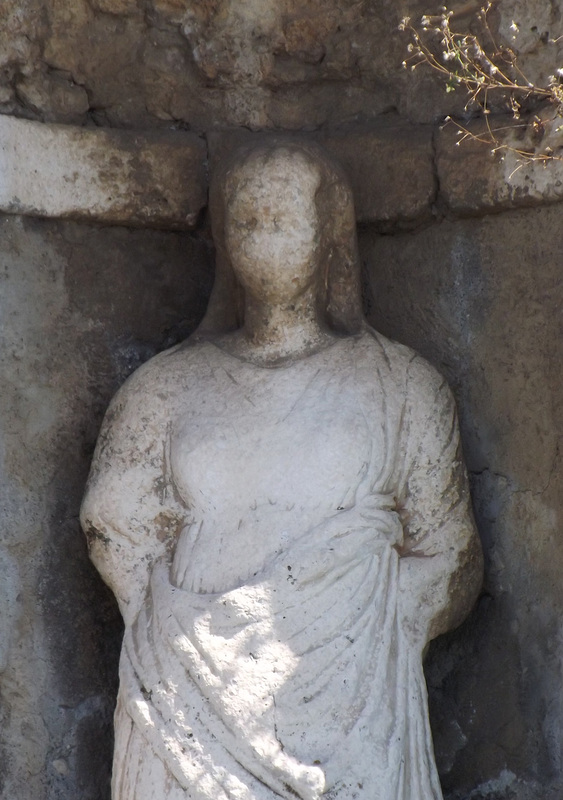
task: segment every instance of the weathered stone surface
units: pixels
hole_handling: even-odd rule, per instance
[[[494,16],[500,41],[507,44],[517,53],[520,76],[523,81],[530,81],[540,86],[547,86],[551,78],[561,66],[563,55],[563,21],[558,3],[539,0],[505,0],[496,7]]]
[[[480,140],[488,136],[487,122],[480,120],[465,125],[471,135],[462,138],[454,121],[440,130],[437,137],[436,162],[441,199],[453,211],[460,214],[480,215],[505,209],[551,203],[563,199],[563,119],[548,110],[544,115],[516,121],[511,117],[491,116],[488,123],[495,133],[496,145]],[[547,161],[540,159],[547,147],[554,157]],[[531,160],[519,154],[520,149],[536,156],[536,160]]]
[[[51,70],[67,73],[71,82],[84,88],[90,104],[81,121],[95,120],[100,124],[133,127],[187,124],[197,131],[239,125],[258,129],[318,127],[368,119],[394,108],[413,121],[431,123],[449,114],[462,113],[467,97],[462,91],[447,95],[442,77],[423,67],[413,72],[401,69],[408,41],[396,28],[404,14],[417,20],[430,9],[424,0],[382,1],[370,4],[338,0],[263,0],[259,2],[182,0],[74,0],[69,4],[53,0],[3,0],[0,57],[0,111],[66,122],[65,109],[41,107],[17,93],[15,83],[26,76],[26,94],[36,96]],[[492,18],[493,27],[499,26],[502,40],[521,49],[525,74],[542,83],[560,66],[563,41],[546,46],[546,39],[556,39],[563,33],[556,12],[542,0],[504,0]],[[447,7],[458,13],[454,23],[462,30],[471,24],[472,6],[465,0],[452,0]],[[513,20],[518,26],[516,37],[511,27]]]
[[[0,165],[2,170],[0,209],[39,216],[88,218],[106,222],[136,224],[173,228],[192,227],[206,202],[206,143],[197,136],[175,132],[133,133],[42,124],[0,116]],[[493,156],[490,146],[475,138],[487,132],[483,121],[471,122],[468,128],[473,134],[462,141],[454,122],[437,132],[436,167],[442,204],[455,213],[473,215],[490,213],[503,209],[555,202],[563,197],[562,120],[555,118],[518,124],[511,119],[490,117],[491,126],[498,129],[499,150]],[[322,134],[308,134],[328,149],[346,168],[353,186],[358,221],[393,225],[418,222],[430,217],[436,194],[431,126],[413,125],[389,118],[368,126],[349,126]],[[211,163],[216,165],[233,147],[262,135],[236,129],[208,135]],[[555,157],[547,162],[522,160],[517,151],[523,149],[543,153],[548,146]]]
[[[560,375],[563,356],[561,262],[563,235],[560,206],[521,210],[476,220],[440,223],[420,232],[388,237],[364,233],[360,243],[371,291],[369,320],[386,334],[419,349],[452,383],[458,402],[465,456],[469,467],[476,518],[483,539],[487,569],[485,592],[475,615],[463,628],[435,644],[427,668],[437,759],[447,797],[535,798],[559,798],[563,791],[560,756],[563,718],[561,687],[562,644],[560,634],[563,611],[563,542],[560,533],[563,510],[563,465],[560,446],[563,429],[563,392]]]
[[[0,111],[10,111],[17,106],[15,84],[17,79],[36,73],[40,68],[42,40],[47,34],[47,25],[40,0],[7,0],[2,3],[0,31]]]
[[[419,221],[430,216],[432,204],[436,194],[436,181],[434,173],[432,135],[432,126],[409,125],[396,120],[384,120],[366,130],[345,129],[337,133],[329,133],[322,137],[321,142],[345,167],[351,180],[359,222],[397,223]]]
[[[92,559],[118,601],[125,622],[112,783],[114,800],[178,800],[181,796],[225,800],[233,794],[258,800],[378,797],[382,800],[442,800],[427,712],[421,654],[431,639],[459,624],[472,607],[481,584],[482,561],[459,444],[455,405],[443,377],[413,352],[367,329],[361,318],[358,257],[352,192],[343,174],[318,146],[269,142],[239,156],[213,183],[213,228],[217,249],[233,271],[231,305],[245,295],[239,329],[203,335],[148,362],[123,386],[109,408],[96,450],[80,516]]]
[[[0,115],[0,208],[5,211],[41,216],[86,218],[112,223],[143,224],[156,227],[181,228],[193,227],[206,201],[206,143],[197,136],[176,132],[132,133],[36,123]],[[485,214],[504,209],[555,202],[563,197],[562,119],[554,118],[518,124],[511,119],[490,117],[490,125],[499,130],[497,154],[479,138],[487,132],[483,120],[468,125],[472,135],[462,141],[454,122],[437,133],[436,166],[442,204],[455,213],[472,215]],[[437,192],[431,126],[414,125],[387,118],[368,126],[346,126],[336,131],[308,135],[323,144],[344,166],[353,185],[358,221],[393,225],[417,222],[430,218]],[[208,134],[211,164],[217,164],[236,146],[260,136],[241,129]],[[555,157],[547,162],[523,160],[517,150],[535,150],[539,155],[548,147]]]
[[[133,14],[139,10],[139,5],[138,0],[89,0],[90,5],[96,10],[109,14],[118,15],[124,15]]]
[[[116,224],[122,223],[181,229],[193,227],[206,200],[206,187],[204,167],[206,151],[204,142],[195,135],[169,132],[149,133],[109,131],[38,123],[0,116],[0,211],[50,217],[85,219]]]
[[[205,246],[186,234],[124,230],[6,216],[0,218],[0,371],[2,375],[0,411],[2,536],[0,544],[0,796],[5,800],[108,800],[112,742],[111,733],[121,626],[113,600],[91,567],[78,523],[79,504],[101,418],[112,394],[125,377],[147,357],[185,337],[197,324],[203,312],[211,278]]]
[[[68,74],[53,71],[49,73],[43,73],[33,78],[25,77],[17,81],[16,90],[19,98],[25,106],[33,111],[41,114],[46,121],[57,121],[67,123],[80,123],[89,108],[89,102],[87,94],[84,88],[74,83]]]
[[[397,29],[402,13],[422,14],[427,9],[421,0],[411,0],[401,8],[388,0],[380,0],[377,6],[342,0],[271,0],[256,2],[201,2],[197,0],[150,0],[146,4],[128,0],[75,0],[71,3],[31,0],[4,0],[7,18],[5,52],[8,67],[0,73],[0,102],[5,103],[1,111],[66,122],[65,109],[42,107],[17,94],[14,81],[25,75],[27,96],[37,96],[51,70],[62,72],[86,91],[89,105],[81,120],[114,126],[143,127],[164,124],[189,124],[195,131],[239,125],[254,128],[304,128],[372,118],[381,112],[400,107],[406,114],[429,122],[453,109],[451,99],[436,81],[432,98],[424,100],[425,93],[416,90],[420,79],[428,89],[428,76],[410,75],[400,69],[407,43]]]
[[[345,169],[352,185],[357,218],[359,222],[391,223],[396,224],[419,221],[429,217],[436,190],[433,161],[432,127],[405,124],[395,119],[390,121],[386,119],[374,125],[347,127],[336,132],[308,135],[312,141],[317,141],[330,152]],[[262,138],[266,134],[252,134],[247,131],[235,130],[208,134],[210,166],[212,171],[238,146]],[[308,138],[301,133],[300,138]]]

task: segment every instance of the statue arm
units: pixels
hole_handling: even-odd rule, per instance
[[[472,513],[467,477],[462,457],[455,403],[445,380],[421,359],[416,358],[411,365],[405,424],[406,440],[404,446],[407,455],[400,513],[405,533],[404,545],[400,549],[400,588],[404,622],[423,643],[458,625],[469,611],[476,598],[482,582],[482,553]]]
[[[111,403],[101,429],[81,510],[81,523],[86,534],[91,558],[102,577],[115,594],[126,625],[135,619],[144,597],[153,563],[173,547],[184,513],[169,483],[166,459],[167,419],[164,415],[167,404],[158,399],[156,381],[150,379],[154,370],[149,363],[129,379]]]

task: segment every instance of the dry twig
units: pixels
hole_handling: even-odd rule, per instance
[[[498,135],[506,131],[506,127],[494,128],[489,121],[491,98],[495,99],[495,108],[500,103],[505,103],[515,120],[520,119],[522,112],[534,102],[546,102],[554,111],[550,123],[563,116],[563,69],[558,69],[549,78],[547,86],[539,86],[528,79],[518,64],[517,55],[513,49],[497,41],[489,24],[488,15],[493,5],[493,0],[489,0],[477,11],[476,20],[480,34],[455,32],[451,22],[459,17],[443,6],[436,16],[424,15],[417,27],[407,17],[401,21],[400,29],[409,34],[408,56],[402,65],[413,70],[425,64],[444,77],[447,92],[465,88],[469,96],[465,107],[468,112],[481,111],[486,120],[486,131],[477,135],[465,125],[448,117],[445,122],[457,124],[461,142],[468,138],[488,144],[493,154],[508,150],[514,152],[522,163],[528,161],[546,163],[552,160],[563,160],[550,146],[540,147],[546,128],[546,120],[535,114],[530,123],[521,123],[532,145],[519,147],[502,140]],[[563,130],[563,123],[556,131]],[[509,126],[513,132],[517,126]]]

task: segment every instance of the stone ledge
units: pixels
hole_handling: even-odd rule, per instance
[[[282,138],[310,139],[319,143],[340,162],[348,174],[354,194],[358,223],[396,224],[417,222],[430,217],[432,204],[437,193],[433,162],[432,127],[408,124],[394,120],[383,120],[371,126],[357,126],[321,133],[301,132],[297,133],[263,132],[253,133],[239,129],[208,133],[211,170],[236,147],[253,139]]]
[[[241,128],[208,133],[207,141],[191,133],[167,131],[140,132],[128,130],[94,129],[34,122],[0,115],[0,212],[55,218],[70,218],[102,223],[178,230],[194,228],[207,200],[207,143],[211,167],[238,145],[253,139],[281,135],[277,132],[252,133]],[[459,138],[454,124],[437,131],[434,156],[431,126],[409,124],[397,119],[384,117],[369,126],[346,127],[336,131],[284,133],[284,137],[310,138],[320,143],[341,162],[349,175],[354,192],[358,221],[388,228],[413,225],[430,218],[438,189],[441,209],[460,216],[478,216],[513,208],[553,203],[563,199],[563,161],[519,164],[516,153],[506,149],[503,160],[490,154],[491,146],[470,138],[457,145]],[[503,130],[499,141],[513,147],[533,147],[537,130],[511,119],[491,118],[491,124]],[[561,152],[563,138],[558,129],[561,119],[543,123],[542,148],[550,143],[555,153]],[[477,136],[484,130],[484,121],[475,121],[468,128]]]
[[[206,149],[204,141],[194,134],[175,132],[141,132],[127,130],[89,129],[78,127],[34,122],[0,115],[0,212],[55,218],[71,218],[106,223],[174,229],[185,229],[195,227],[200,212],[207,202]]]
[[[396,224],[417,222],[430,218],[432,205],[436,196],[436,182],[433,161],[432,128],[427,126],[385,121],[367,130],[351,129],[325,134],[319,141],[347,170],[354,192],[357,220],[361,223],[383,223]]]
[[[563,161],[559,160],[563,143],[563,135],[557,130],[563,123],[561,118],[546,120],[539,125],[524,120],[516,121],[511,117],[496,116],[490,118],[490,127],[498,130],[495,135],[502,148],[493,155],[492,145],[473,138],[487,134],[486,121],[477,119],[464,127],[472,134],[461,142],[454,122],[444,127],[438,132],[436,142],[436,165],[440,189],[440,198],[444,206],[454,213],[463,216],[479,216],[504,210],[554,203],[563,199]],[[546,163],[539,161],[524,161],[518,157],[516,149],[523,149],[538,154],[549,146],[559,158]]]

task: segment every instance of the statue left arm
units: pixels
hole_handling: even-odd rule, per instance
[[[423,645],[436,636],[460,624],[474,603],[482,582],[482,553],[472,513],[467,477],[462,457],[455,403],[445,380],[423,360],[417,357],[409,365],[409,378],[403,442],[407,454],[402,494],[399,504],[406,539],[400,550],[399,584],[403,622]]]
[[[128,379],[111,403],[101,429],[81,510],[81,522],[88,540],[90,556],[102,577],[115,594],[126,624],[130,624],[136,617],[147,587],[153,563],[172,550],[186,511],[178,503],[169,481],[166,459],[168,407],[172,400],[167,396],[163,373],[160,367],[161,359],[157,357],[143,366]]]

